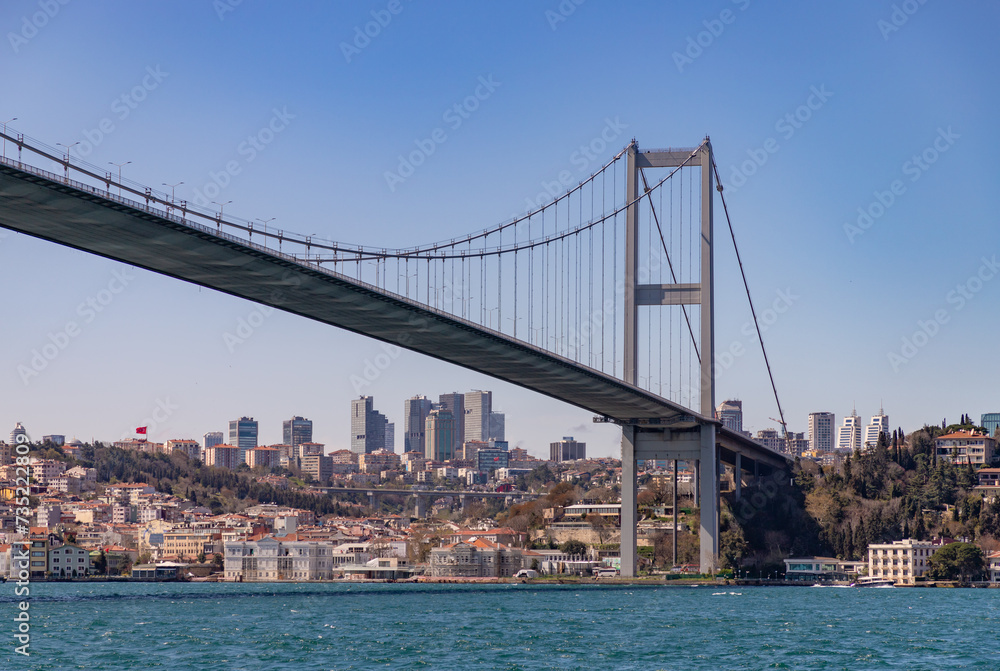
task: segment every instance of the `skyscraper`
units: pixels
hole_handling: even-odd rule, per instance
[[[386,421],[384,432],[384,445],[383,450],[390,452],[394,452],[395,440],[395,426],[393,422]]]
[[[221,432],[209,432],[204,434],[203,439],[203,448],[206,449],[224,443],[224,434]]]
[[[485,441],[489,439],[490,417],[492,410],[492,392],[475,390],[464,394],[465,416],[464,440]]]
[[[834,448],[834,436],[835,418],[834,413],[826,412],[816,412],[808,414],[808,424],[807,428],[809,444],[809,449],[816,452],[831,452]]]
[[[425,455],[426,460],[444,461],[456,458],[454,449],[455,419],[450,409],[440,407],[431,410],[428,414],[425,423],[426,444]]]
[[[568,461],[586,458],[586,443],[579,442],[575,441],[573,437],[563,437],[562,441],[550,443],[550,460],[556,462]]]
[[[282,444],[288,445],[292,445],[292,455],[296,457],[300,456],[298,448],[299,444],[312,442],[313,426],[312,421],[299,416],[294,416],[289,420],[283,420],[283,437]]]
[[[878,438],[880,433],[885,433],[887,438],[890,438],[889,420],[888,416],[884,414],[884,409],[880,408],[880,413],[871,417],[871,421],[865,429],[864,442],[865,448],[877,446]]]
[[[418,395],[404,401],[404,452],[416,451],[425,454],[425,421],[433,403],[427,397]]]
[[[842,450],[860,450],[862,445],[862,430],[860,418],[854,409],[851,416],[844,417],[843,424],[838,430],[837,449]]]
[[[10,445],[13,446],[19,444],[18,436],[22,436],[20,439],[21,442],[28,442],[28,436],[26,430],[20,422],[17,422],[15,428],[10,433]]]
[[[505,414],[501,412],[491,412],[490,417],[488,439],[496,441],[502,441],[506,440],[505,435]]]
[[[717,419],[721,421],[724,426],[734,431],[739,432],[743,432],[742,415],[742,400],[726,400],[717,407]]]
[[[244,416],[237,420],[229,421],[229,445],[240,448],[239,463],[245,462],[246,450],[257,447],[258,433],[258,422],[251,417]]]
[[[373,408],[374,398],[366,395],[351,401],[351,451],[357,454],[370,453],[380,449],[386,449],[386,442],[387,418]]]
[[[438,406],[451,411],[454,419],[454,443],[452,454],[457,455],[461,449],[466,436],[466,412],[465,395],[460,393],[440,394]]]

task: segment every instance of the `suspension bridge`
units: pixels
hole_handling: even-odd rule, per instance
[[[789,466],[789,458],[721,425],[714,417],[714,245],[713,212],[717,174],[708,137],[696,148],[640,150],[635,140],[584,181],[536,209],[468,235],[407,249],[378,248],[306,236],[203,208],[126,178],[4,127],[0,169],[0,226],[142,268],[342,328],[495,377],[590,411],[597,421],[617,423],[622,429],[622,575],[634,575],[636,564],[637,460],[676,460],[694,461],[700,516],[701,569],[709,573],[717,568],[720,467],[732,468],[737,499],[744,479]]]

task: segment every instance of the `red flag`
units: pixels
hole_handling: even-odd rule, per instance
[[[143,426],[144,427],[137,427],[134,431],[138,434],[146,434],[147,432],[147,427]]]
[[[499,461],[499,457],[494,457],[494,461]]]

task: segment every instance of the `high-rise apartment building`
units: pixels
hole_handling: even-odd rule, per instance
[[[454,450],[455,440],[455,419],[450,409],[444,408],[437,408],[430,411],[425,421],[425,431],[426,437],[425,458],[429,460],[442,461],[454,459],[456,454]]]
[[[855,410],[852,415],[844,417],[843,425],[838,428],[837,449],[842,450],[860,450],[862,446],[862,430],[861,421]]]
[[[888,416],[884,413],[884,409],[880,409],[880,413],[871,417],[871,422],[865,427],[864,444],[866,448],[874,448],[878,441],[879,433],[885,433],[887,438],[890,437],[889,420]]]
[[[357,454],[369,453],[381,449],[386,449],[386,432],[388,423],[385,415],[375,410],[373,404],[374,398],[366,395],[351,401],[351,451]]]
[[[245,456],[246,450],[257,447],[258,433],[258,422],[251,417],[244,416],[237,420],[229,422],[229,444],[236,447],[240,448],[240,462],[246,462]]]
[[[809,445],[809,449],[816,452],[832,452],[834,447],[835,414],[828,412],[816,412],[808,414],[808,422],[807,429]]]
[[[501,412],[491,412],[490,416],[488,438],[489,440],[500,441],[505,441],[505,414]]]
[[[717,419],[726,427],[734,431],[742,433],[743,429],[743,422],[742,401],[738,400],[726,400],[717,407]]]
[[[244,461],[243,455],[245,451],[235,445],[217,444],[205,450],[205,465],[212,466],[235,469]]]
[[[485,441],[489,439],[490,419],[492,411],[492,392],[475,390],[464,394],[465,414],[464,441]]]
[[[453,448],[452,454],[457,455],[461,449],[466,433],[466,412],[465,395],[460,393],[439,394],[439,399],[438,406],[442,409],[446,409],[452,412],[455,426],[454,436],[455,444]]]
[[[404,447],[403,452],[416,452],[425,453],[425,422],[433,403],[425,396],[418,395],[404,401]]]
[[[556,462],[577,460],[586,458],[586,443],[578,442],[572,437],[564,437],[561,441],[550,443],[550,460]]]
[[[307,443],[312,441],[313,427],[312,421],[299,416],[294,416],[289,420],[283,420],[283,435],[282,444],[290,445],[293,447],[293,452],[294,456],[299,456],[298,451],[294,449],[299,445],[303,443]]]

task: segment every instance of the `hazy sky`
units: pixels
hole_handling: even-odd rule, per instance
[[[753,293],[761,311],[780,301],[764,335],[790,429],[803,432],[810,411],[871,415],[883,404],[892,425],[905,427],[1000,410],[989,353],[995,340],[999,233],[994,204],[998,139],[995,34],[1000,8],[989,2],[850,1],[834,3],[692,2],[435,2],[271,3],[230,0],[171,2],[73,2],[9,0],[2,4],[0,122],[52,145],[79,142],[91,164],[125,163],[124,176],[154,186],[182,181],[176,197],[194,200],[214,182],[228,213],[338,240],[384,246],[406,246],[456,236],[508,219],[564,169],[584,178],[571,156],[613,122],[625,126],[600,159],[608,159],[635,137],[641,147],[692,146],[711,135]],[[30,432],[112,440],[148,423],[152,440],[200,436],[244,414],[259,419],[262,443],[279,442],[281,421],[299,413],[315,421],[314,439],[336,450],[349,445],[350,377],[381,352],[380,343],[283,313],[269,313],[244,343],[229,348],[225,338],[258,309],[254,304],[10,232],[0,236],[0,300],[4,313],[0,428],[22,421]],[[507,439],[541,457],[564,434],[587,441],[592,455],[618,455],[618,430],[592,424],[589,413],[420,355],[405,352],[366,391],[396,425],[400,450],[403,400],[412,395],[491,388],[507,419]],[[722,228],[717,232],[717,351],[746,348],[719,372],[717,398],[743,399],[746,429],[768,428],[777,416],[731,248]],[[493,90],[413,175],[390,190],[384,175],[485,79]],[[18,374],[72,320],[80,330],[36,376]],[[271,142],[252,150],[243,143],[278,116],[282,127]],[[239,174],[219,177],[232,160]]]

